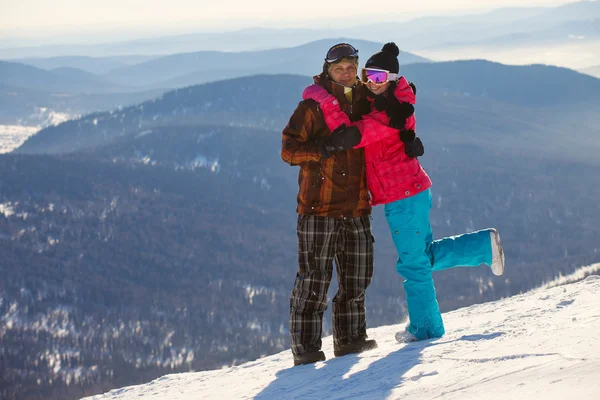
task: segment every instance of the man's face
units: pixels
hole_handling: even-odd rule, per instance
[[[329,74],[331,78],[334,82],[338,83],[347,87],[351,87],[356,84],[357,68],[355,64],[349,60],[342,59],[341,61],[331,66]]]

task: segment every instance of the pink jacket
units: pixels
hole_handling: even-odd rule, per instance
[[[342,111],[335,97],[326,92],[323,88],[316,85],[311,85],[304,90],[303,99],[313,99],[319,102],[329,129],[333,131],[343,124],[356,126],[362,134],[362,140],[355,148],[363,147],[365,155],[367,182],[372,199],[370,204],[375,205],[389,203],[409,197],[421,192],[431,187],[432,182],[416,158],[409,158],[404,151],[404,144],[400,139],[399,130],[389,127],[389,119],[384,111],[378,111],[372,107],[372,111],[357,122],[351,122],[347,115]],[[412,89],[405,78],[401,76],[394,94],[400,102],[408,102],[415,105],[416,99]],[[414,115],[407,119],[405,129],[411,129],[416,130],[416,120]]]

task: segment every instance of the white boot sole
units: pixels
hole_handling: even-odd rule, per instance
[[[500,237],[498,231],[495,229],[491,229],[490,233],[492,248],[492,262],[491,269],[493,274],[497,276],[503,275],[505,268],[505,261],[504,252],[500,242]]]

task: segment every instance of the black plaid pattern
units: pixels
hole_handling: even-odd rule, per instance
[[[298,238],[298,255],[299,267],[290,301],[290,328],[292,352],[297,355],[310,351],[321,350],[321,335],[323,314],[327,307],[327,293],[333,273],[332,266],[335,258],[338,277],[338,291],[333,300],[333,339],[336,346],[346,344],[357,338],[366,337],[365,292],[371,281],[373,273],[373,241],[369,216],[342,219],[311,215],[299,215],[297,228]]]

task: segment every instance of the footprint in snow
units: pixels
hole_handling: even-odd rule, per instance
[[[573,299],[569,300],[565,300],[561,302],[557,305],[557,308],[563,308],[574,303],[575,300]]]

